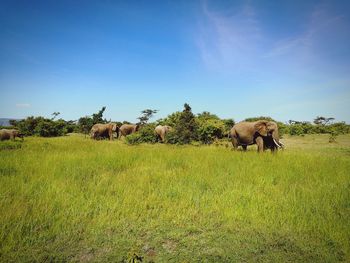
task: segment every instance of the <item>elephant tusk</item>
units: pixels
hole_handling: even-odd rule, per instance
[[[273,137],[273,140],[276,145],[277,146],[282,148],[283,146],[283,144],[278,143]]]

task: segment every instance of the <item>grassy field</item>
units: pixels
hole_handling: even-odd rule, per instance
[[[254,147],[248,152],[235,152],[224,146],[193,146],[147,145],[129,146],[119,141],[93,141],[78,135],[56,138],[26,138],[24,143],[0,142],[0,262],[130,262],[134,259],[144,262],[329,262],[350,261],[350,136],[339,136],[336,143],[328,143],[328,135],[323,135],[285,138],[286,150],[277,154],[257,154]]]

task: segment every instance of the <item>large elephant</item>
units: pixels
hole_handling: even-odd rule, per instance
[[[259,153],[267,149],[271,149],[272,152],[283,146],[279,139],[278,126],[275,122],[271,121],[263,120],[259,120],[254,122],[241,122],[234,125],[230,132],[230,136],[232,141],[233,146],[236,150],[240,146],[242,146],[243,150],[246,150],[248,145],[257,144]]]
[[[18,137],[22,139],[23,142],[24,137],[25,136],[18,131],[19,130],[13,129],[1,129],[0,132],[0,140],[8,140],[10,139],[15,140],[16,137]]]
[[[118,136],[122,137],[120,136],[125,136],[129,135],[138,131],[140,126],[137,124],[124,124],[120,127],[119,132],[120,130],[120,135]]]
[[[164,125],[157,125],[155,129],[155,133],[161,138],[162,142],[165,142],[165,137],[168,132],[172,130],[172,127],[166,125],[162,126]]]
[[[106,124],[96,124],[91,128],[90,135],[92,139],[104,138],[108,138],[111,140],[113,140],[113,133],[116,132],[118,138],[119,131],[119,127],[114,123],[108,123]]]

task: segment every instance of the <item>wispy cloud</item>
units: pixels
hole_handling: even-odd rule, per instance
[[[202,1],[202,7],[203,17],[199,24],[199,33],[196,40],[202,59],[206,65],[211,68],[222,69],[222,67],[234,67],[238,69],[246,67],[250,65],[255,53],[257,52],[255,43],[261,38],[259,24],[255,17],[255,13],[252,7],[248,4],[244,6],[239,10],[234,10],[216,11],[210,10],[206,1]]]
[[[342,22],[343,16],[339,15],[333,15],[328,13],[326,5],[317,5],[314,9],[309,18],[304,30],[298,35],[294,37],[283,39],[277,40],[275,45],[273,45],[272,49],[267,52],[263,57],[267,58],[286,55],[299,56],[311,58],[315,53],[322,42],[328,42],[333,40],[328,36],[335,31],[337,31]]]
[[[28,103],[17,103],[16,106],[18,108],[29,108],[31,105]]]
[[[202,1],[202,16],[199,26],[199,32],[196,37],[196,41],[203,63],[210,69],[234,71],[254,71],[261,70],[262,66],[281,67],[283,63],[287,63],[288,67],[294,66],[296,68],[303,66],[305,62],[317,64],[318,67],[326,60],[325,58],[330,51],[331,47],[339,45],[339,39],[345,34],[349,34],[343,22],[343,16],[331,13],[326,5],[317,5],[310,14],[303,29],[296,35],[285,38],[279,38],[265,28],[263,22],[258,19],[257,12],[252,5],[248,2],[240,8],[226,10],[214,11],[210,6],[208,1]]]

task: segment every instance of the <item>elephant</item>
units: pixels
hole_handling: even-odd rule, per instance
[[[162,142],[165,142],[165,137],[168,132],[172,130],[172,127],[171,127],[167,125],[161,126],[163,125],[157,125],[155,129],[155,133],[161,138]]]
[[[24,138],[24,135],[17,130],[15,129],[1,129],[0,132],[0,140],[8,140],[10,139],[15,140],[16,137],[18,137],[22,139],[23,142]]]
[[[119,131],[120,131],[119,137],[121,138],[121,136],[125,136],[129,135],[138,131],[140,127],[139,124],[124,124],[120,127]]]
[[[108,123],[106,124],[96,124],[91,128],[90,135],[92,139],[105,138],[109,138],[109,140],[113,140],[113,133],[116,132],[118,137],[119,133],[119,127],[114,123]]]
[[[283,148],[284,146],[279,139],[278,126],[275,122],[266,120],[259,120],[254,122],[248,122],[244,121],[234,125],[230,132],[231,139],[234,149],[238,149],[238,146],[242,146],[243,150],[246,151],[248,145],[257,144],[258,148],[258,152],[262,152],[267,149],[269,149],[273,152],[279,148]]]

